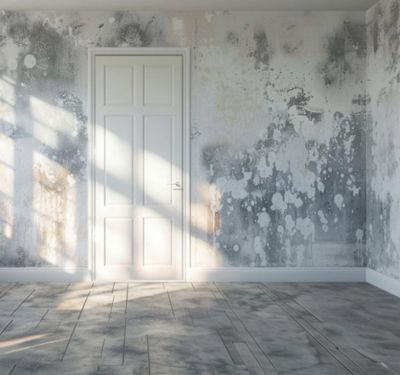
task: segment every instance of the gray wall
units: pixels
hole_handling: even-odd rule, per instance
[[[88,260],[87,241],[87,192],[88,176],[87,137],[87,46],[190,46],[192,50],[192,130],[191,137],[192,219],[193,231],[192,264],[199,266],[363,266],[365,262],[366,181],[365,176],[366,64],[367,49],[364,13],[319,12],[313,13],[218,12],[210,13],[104,13],[94,12],[72,13],[24,13],[2,12],[0,19],[0,266],[85,266]],[[381,208],[387,224],[389,206],[386,196],[373,195],[370,188],[369,201],[375,199],[374,210]]]
[[[368,79],[368,92],[370,96],[370,102],[368,108],[368,131],[367,164],[368,168],[367,179],[367,205],[368,263],[369,267],[390,277],[400,279],[400,171],[399,167],[400,155],[400,2],[395,0],[380,1],[380,3],[367,12]]]

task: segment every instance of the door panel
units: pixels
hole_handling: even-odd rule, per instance
[[[105,116],[104,149],[104,156],[105,160],[104,164],[105,182],[105,205],[133,204],[133,164],[134,160],[133,145],[133,125],[132,117],[128,116]]]
[[[171,66],[165,65],[152,65],[146,64],[144,67],[145,70],[144,79],[145,105],[171,105],[173,100],[172,79],[173,69],[172,71]]]
[[[104,89],[105,105],[113,105],[117,104],[122,105],[128,105],[133,103],[133,94],[134,96],[133,87],[133,67],[129,66],[114,66],[110,65],[105,67],[105,81],[106,81]]]
[[[96,279],[177,280],[182,279],[182,128],[182,56],[96,56],[95,61],[95,155],[95,233]]]
[[[107,218],[105,221],[105,266],[129,266],[133,264],[133,258],[132,254],[133,248],[133,230],[132,219],[128,218]]]
[[[145,205],[159,204],[170,205],[172,202],[172,141],[172,125],[170,116],[145,116],[144,121],[144,191]]]
[[[149,217],[144,219],[144,264],[147,266],[161,265],[166,266],[170,266],[172,263],[172,223],[170,219],[160,218],[153,218]],[[160,252],[160,248],[164,248],[162,252]]]

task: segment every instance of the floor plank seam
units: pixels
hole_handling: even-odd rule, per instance
[[[9,373],[9,375],[13,375],[12,374],[14,371],[17,365],[15,363]]]
[[[89,291],[82,306],[77,319],[74,325],[70,335],[64,351],[61,358],[61,361],[63,361],[69,347],[71,341],[76,330],[76,328],[79,322],[79,320],[90,294],[90,289]],[[92,285],[93,287],[93,284]]]
[[[6,332],[6,331],[9,327],[14,321],[12,318],[0,332],[0,336],[1,335],[5,332]]]
[[[278,375],[280,374],[279,370],[277,368],[269,357],[264,351],[256,339],[251,334],[248,329],[245,325],[244,323],[237,314],[235,310],[233,308],[228,298],[223,291],[222,292],[216,283],[214,283],[215,286],[221,295],[225,300],[228,306],[232,312],[241,324],[249,336],[251,338],[258,348],[268,361],[272,367]],[[264,367],[262,366],[263,370],[265,371]]]
[[[1,292],[0,296],[0,300],[5,296],[7,295],[9,291],[13,289],[18,284],[14,283],[12,284],[6,288],[5,289],[5,290]]]
[[[356,375],[336,354],[325,345],[306,327],[299,320],[296,316],[296,312],[290,312],[290,307],[285,302],[281,302],[277,297],[274,302],[297,324],[316,342],[338,362],[345,369],[352,375]],[[269,293],[273,296],[274,292],[269,289],[267,285],[263,285]],[[338,346],[334,344],[337,349],[339,353],[344,354],[340,350]],[[366,374],[363,369],[356,364],[359,370]]]
[[[175,320],[176,317],[175,311],[174,309],[171,298],[169,291],[167,290],[166,292],[168,297],[171,309],[172,315]]]
[[[35,291],[35,289],[33,289],[20,303],[13,311],[10,315],[11,316],[13,316],[18,310],[29,298]]]
[[[125,359],[126,343],[127,327],[127,314],[125,314],[124,334],[123,342],[123,346],[122,361],[122,365],[126,364],[125,363]]]
[[[150,336],[146,335],[147,352],[148,362],[148,375],[151,375],[151,361],[150,350],[149,341],[149,337]]]

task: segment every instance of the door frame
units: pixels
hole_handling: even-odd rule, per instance
[[[190,48],[171,48],[135,47],[131,48],[107,47],[96,47],[88,49],[88,157],[89,164],[88,181],[88,267],[92,280],[96,280],[96,268],[95,217],[95,166],[94,168],[96,146],[95,143],[95,129],[96,125],[94,121],[95,117],[95,56],[182,56],[182,125],[183,138],[182,143],[183,147],[182,152],[183,195],[182,216],[182,281],[187,281],[190,264],[191,228],[191,218],[190,205],[191,199],[190,192],[191,188],[190,183],[190,98]]]

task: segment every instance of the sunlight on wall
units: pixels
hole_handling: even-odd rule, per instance
[[[59,146],[60,136],[70,134],[74,132],[76,125],[76,121],[73,114],[53,105],[47,103],[35,97],[31,96],[29,100],[33,123],[33,133],[36,139],[53,148],[57,148]]]
[[[13,234],[13,211],[12,200],[14,193],[14,166],[13,168],[14,160],[14,141],[0,132],[0,210],[0,230],[6,239],[11,239]]]
[[[55,162],[51,160],[36,151],[33,158],[34,172],[33,192],[34,198],[34,219],[38,229],[39,238],[39,244],[38,255],[49,263],[67,268],[75,265],[78,255],[76,251],[76,203],[75,180],[71,173]]]
[[[1,146],[0,151],[0,175],[1,181],[0,188],[0,192],[7,195],[8,197],[12,198],[14,194],[14,170],[13,166],[14,152],[14,141],[2,134],[0,134],[0,142]]]
[[[14,194],[14,170],[13,166],[14,160],[14,141],[6,136],[0,133],[0,176],[1,180],[0,187],[0,192],[12,198]]]
[[[218,244],[216,243],[214,233],[218,233],[221,222],[220,213],[219,214],[221,194],[214,184],[202,184],[198,189],[200,202],[196,203],[192,202],[192,216],[194,221],[192,224],[192,241],[195,241],[196,245],[192,247],[191,262],[197,266],[206,265],[217,266],[219,261],[218,248]],[[209,242],[208,237],[213,235],[213,241]]]
[[[4,128],[8,130],[15,126],[15,110],[14,110],[16,102],[15,91],[15,81],[10,78],[11,77],[3,76],[0,79],[0,120]]]
[[[9,77],[3,76],[0,80],[0,124],[2,133],[0,133],[0,237],[3,236],[5,240],[10,240],[13,235],[14,213],[13,201],[15,184],[15,172],[14,168],[15,148],[15,141],[6,135],[13,132],[15,125],[15,82]]]

